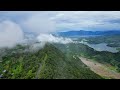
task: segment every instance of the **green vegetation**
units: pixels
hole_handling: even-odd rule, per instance
[[[24,52],[24,50],[26,47],[19,46],[19,45],[12,49],[8,49],[7,53],[1,58],[2,60],[2,62],[0,62],[0,77],[4,79],[40,79],[101,79],[102,77],[93,72],[76,57],[77,58],[73,58],[71,52],[69,52],[65,54],[60,50],[58,50],[54,45],[47,43],[44,48],[36,52]],[[18,51],[21,49],[21,52]],[[13,52],[15,53],[10,53]],[[61,44],[60,46],[62,46]]]
[[[116,48],[118,50],[119,50],[120,53],[120,48]]]
[[[107,36],[103,36],[91,37],[85,39],[89,40],[87,42],[91,44],[96,44],[103,43],[107,43],[107,46],[114,47],[120,47],[120,35],[111,35]],[[81,39],[80,38],[80,40],[81,40]]]
[[[70,43],[72,44],[60,45],[56,45],[56,47],[63,51],[65,54],[68,54],[69,51],[70,54],[68,55],[77,55],[86,57],[97,61],[104,64],[109,64],[115,67],[117,71],[120,71],[120,52],[116,53],[113,53],[105,51],[97,51],[92,48],[91,48],[86,45],[78,43],[80,44],[78,44]]]
[[[67,44],[51,44],[47,43],[44,48],[41,49],[36,52],[25,52],[26,48],[30,48],[27,46],[22,46],[18,45],[15,47],[10,49],[6,48],[2,51],[7,51],[3,53],[2,53],[0,57],[0,77],[4,79],[4,78],[7,79],[99,79],[103,78],[92,71],[84,64],[82,62],[78,57],[76,57],[77,55],[86,57],[97,61],[104,64],[109,64],[113,66],[113,68],[117,70],[118,71],[120,71],[120,52],[116,53],[113,53],[105,51],[96,51],[92,48],[91,48],[86,45],[78,43],[77,44],[73,43]]]

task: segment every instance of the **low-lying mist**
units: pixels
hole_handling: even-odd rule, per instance
[[[51,34],[40,34],[37,38],[38,41],[40,42],[44,42],[55,43],[59,43],[63,44],[72,43],[73,41],[69,38],[58,37],[54,36]]]
[[[30,50],[31,51],[35,50],[39,50],[39,49],[43,48],[46,43],[59,43],[61,44],[74,43],[72,39],[68,38],[61,37],[55,36],[49,33],[56,32],[57,32],[56,25],[56,23],[48,18],[47,18],[43,16],[39,16],[33,15],[34,16],[30,17],[23,22],[23,26],[27,27],[26,28],[22,27],[20,23],[15,22],[11,20],[7,20],[7,19],[1,22],[0,23],[0,48],[5,48],[3,47],[12,48],[17,47],[15,46],[19,44],[24,45],[28,45]],[[32,33],[30,34],[25,33],[25,32],[27,28],[28,33]],[[33,33],[37,35],[36,36],[32,35]],[[27,35],[27,37],[24,36]]]
[[[30,46],[30,51],[36,51],[42,49],[45,45],[47,43],[55,44],[53,43],[63,44],[74,43],[72,39],[68,38],[58,37],[54,36],[51,34],[40,34],[40,35],[36,37],[36,43],[35,43],[31,45]]]

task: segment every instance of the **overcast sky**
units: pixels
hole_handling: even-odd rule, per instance
[[[120,30],[120,11],[28,11],[0,11],[0,47],[7,46],[13,46],[24,39],[24,32],[30,32],[38,34],[38,35],[41,34],[45,36],[44,34],[47,34],[53,32],[61,31],[78,30],[93,30],[91,31],[100,30],[104,30],[102,31],[109,30]],[[48,34],[48,38],[50,37]]]
[[[7,20],[8,20],[15,23],[19,24],[20,27],[24,30],[31,32],[39,33],[44,32],[60,31],[62,30],[66,31],[67,30],[101,30],[120,30],[120,11],[28,11],[30,12],[24,11],[8,11],[10,12],[5,11],[1,11],[0,14],[0,22]]]

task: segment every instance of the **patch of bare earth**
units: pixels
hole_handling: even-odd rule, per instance
[[[100,75],[101,76],[109,78],[120,79],[120,73],[114,71],[108,68],[104,65],[100,63],[96,62],[92,60],[81,57],[78,58],[85,64],[94,72]]]

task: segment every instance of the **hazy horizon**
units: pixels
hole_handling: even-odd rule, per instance
[[[63,31],[72,31],[70,30],[76,31],[80,30],[95,31],[99,31],[116,30],[120,30],[120,11],[0,11],[0,43],[1,43],[0,47],[3,46],[8,46],[8,45],[12,46],[17,43],[23,40],[24,40],[25,31],[26,32],[33,34],[33,33],[37,35],[36,38],[41,36],[38,36],[42,34],[47,34],[49,37],[51,33]],[[54,41],[56,41],[55,39]],[[32,38],[32,35],[31,36]]]

